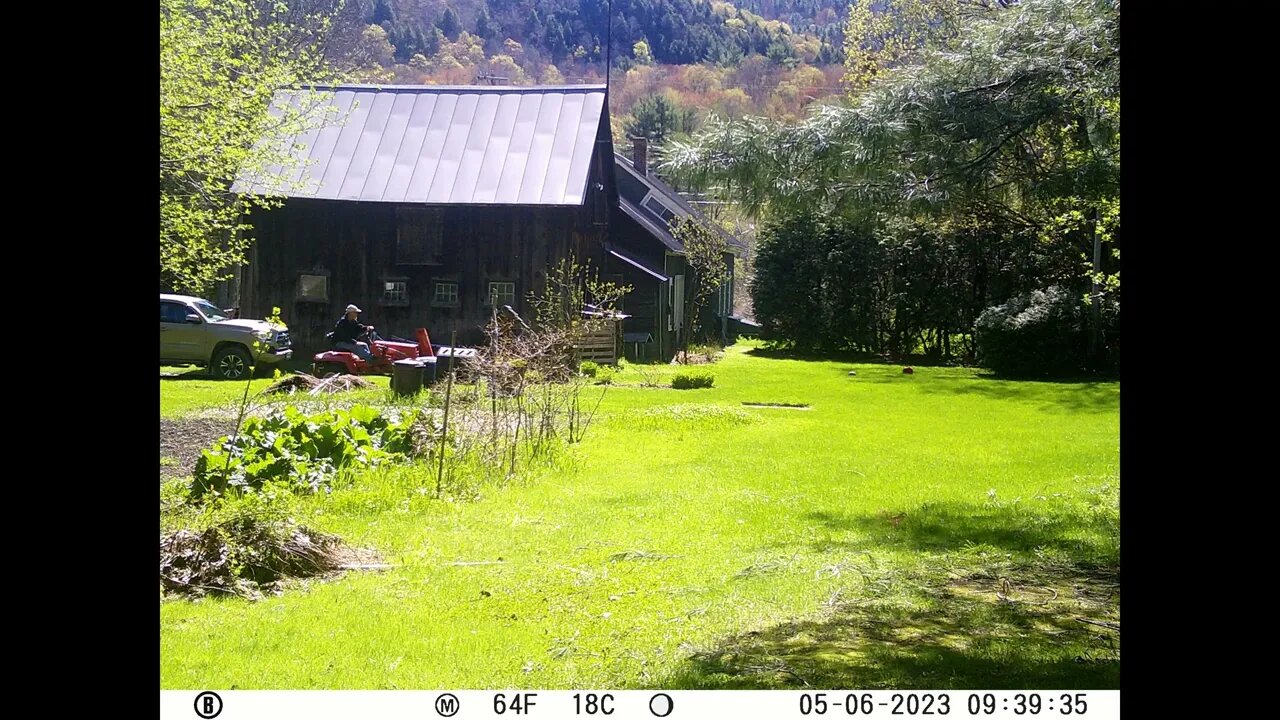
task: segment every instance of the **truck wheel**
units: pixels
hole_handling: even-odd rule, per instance
[[[248,352],[241,347],[232,345],[224,347],[215,353],[210,366],[210,373],[217,378],[229,380],[245,379],[250,371],[252,360]]]

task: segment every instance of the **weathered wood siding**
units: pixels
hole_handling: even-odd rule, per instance
[[[240,303],[245,316],[260,317],[279,307],[300,353],[323,348],[325,337],[349,302],[363,308],[362,322],[377,326],[380,335],[412,338],[417,327],[427,327],[434,343],[447,343],[451,332],[457,330],[459,343],[476,343],[482,339],[482,327],[489,319],[489,282],[514,282],[516,311],[529,315],[528,293],[542,291],[548,265],[570,254],[600,263],[605,227],[595,224],[591,208],[442,206],[443,233],[438,265],[399,264],[397,256],[397,205],[295,199],[278,208],[252,215],[256,241],[240,279]],[[298,299],[298,279],[305,274],[328,275],[328,299],[322,303]],[[446,307],[434,302],[436,282],[458,283],[458,305]],[[400,303],[383,301],[384,282],[405,282],[408,297]]]
[[[651,333],[653,342],[639,351],[648,357],[637,357],[636,348],[632,343],[624,343],[624,355],[631,360],[669,361],[675,354],[675,333],[668,329],[669,299],[669,285],[610,255],[608,269],[621,275],[625,283],[631,285],[634,290],[623,300],[622,311],[630,316],[623,324],[623,333]],[[609,243],[657,272],[664,272],[667,262],[667,251],[661,242],[615,206],[612,211]]]

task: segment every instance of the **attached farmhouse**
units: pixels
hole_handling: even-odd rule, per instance
[[[348,303],[357,303],[382,334],[410,337],[416,327],[426,327],[438,342],[456,331],[460,344],[479,342],[492,308],[509,305],[527,317],[529,293],[543,290],[548,268],[567,256],[591,262],[604,276],[635,288],[624,300],[619,350],[634,358],[670,359],[689,329],[683,248],[666,226],[673,217],[697,213],[678,193],[646,172],[643,141],[630,161],[614,153],[604,86],[511,87],[351,86],[317,95],[335,106],[334,121],[288,141],[301,162],[290,176],[242,178],[234,188],[239,192],[284,195],[283,205],[251,215],[255,240],[247,263],[224,291],[226,301],[253,317],[280,307],[291,329],[295,346],[305,350],[323,347],[323,338]],[[730,281],[704,327],[724,329],[733,306]],[[281,91],[276,103],[297,103],[313,90]]]
[[[626,311],[633,316],[625,322],[625,338],[627,357],[635,359],[668,359],[674,355],[691,324],[685,319],[690,299],[685,291],[686,277],[692,273],[686,266],[684,244],[671,233],[669,225],[675,218],[702,216],[684,197],[649,171],[647,159],[647,140],[635,137],[631,159],[615,154],[614,163],[617,202],[611,209],[611,219],[606,249],[609,262],[633,289],[627,300]],[[731,251],[722,256],[730,277],[702,311],[702,328],[710,334],[725,338],[735,333],[733,283],[735,253],[744,249],[740,240],[711,224],[722,235]]]

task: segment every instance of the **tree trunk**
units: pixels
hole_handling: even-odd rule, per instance
[[[1101,310],[1100,283],[1102,256],[1100,235],[1098,231],[1099,217],[1099,211],[1095,207],[1092,225],[1093,253],[1090,312],[1091,318],[1091,328],[1089,348],[1089,354],[1091,362],[1097,362],[1100,350],[1102,329],[1101,324]]]

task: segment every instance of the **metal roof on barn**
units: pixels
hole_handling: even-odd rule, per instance
[[[465,205],[571,206],[584,204],[592,159],[605,108],[604,85],[533,87],[374,86],[344,85],[331,90],[299,89],[280,91],[273,101],[276,109],[287,106],[328,113],[324,127],[295,136],[264,139],[292,144],[295,163],[286,176],[279,166],[267,168],[265,175],[239,179],[233,188],[236,192],[346,201]],[[303,104],[315,97],[317,107]]]

